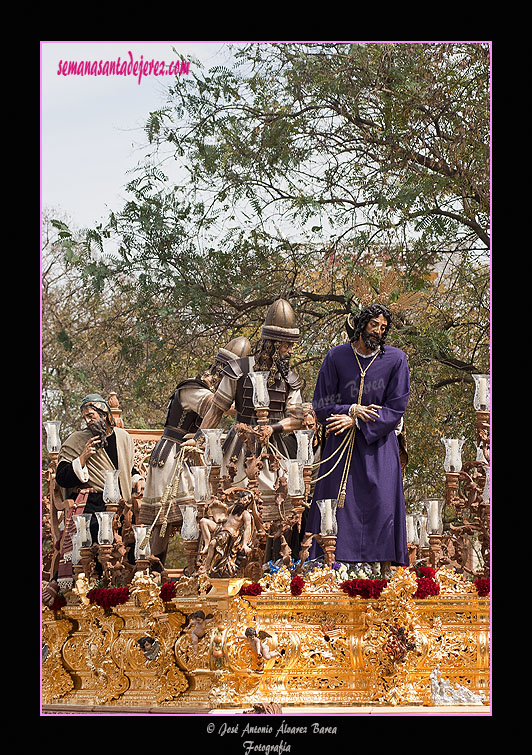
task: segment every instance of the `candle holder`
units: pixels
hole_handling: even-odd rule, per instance
[[[98,523],[98,544],[101,546],[112,546],[114,540],[113,523],[115,512],[111,511],[106,511],[104,512],[97,512],[95,513]]]
[[[444,470],[447,472],[458,473],[461,471],[462,467],[461,453],[465,438],[457,439],[440,438],[443,444],[446,452],[444,463]]]
[[[211,466],[201,465],[203,466],[194,466],[190,468],[193,474],[194,486],[194,498],[197,503],[204,503],[210,496],[210,486],[209,482]]]
[[[429,543],[429,564],[436,571],[443,557],[443,534],[430,533],[428,537]]]
[[[199,529],[197,521],[197,517],[198,509],[196,505],[192,504],[179,504],[179,506],[182,516],[181,538],[185,541],[197,541],[199,538]]]
[[[149,540],[146,537],[149,528],[145,525],[132,525],[135,541],[134,553],[135,565],[135,572],[144,571],[149,568],[149,558],[151,555],[151,548]]]
[[[248,374],[251,381],[253,390],[252,401],[255,409],[260,408],[269,407],[270,399],[268,388],[269,371],[258,371],[256,372],[249,372]]]
[[[444,499],[429,499],[421,502],[424,506],[427,513],[427,531],[428,535],[436,534],[441,535],[443,531],[442,508],[443,510]]]
[[[317,541],[320,545],[324,553],[324,562],[328,567],[332,567],[335,561],[335,556],[337,536],[333,535],[320,535],[315,536]]]
[[[420,558],[428,559],[430,554],[430,545],[427,533],[427,515],[421,515],[418,517],[419,529],[419,550]]]
[[[475,391],[473,401],[475,410],[485,412],[489,412],[490,404],[490,374],[471,374],[475,382]]]
[[[90,547],[84,547],[80,548],[80,554],[81,568],[79,573],[83,572],[86,576],[90,583],[90,581],[95,570],[95,564],[96,564],[92,546]]]
[[[314,459],[313,445],[313,439],[316,431],[312,429],[296,430],[294,433],[297,443],[297,460],[307,466],[312,464]]]
[[[321,514],[320,531],[320,536],[337,536],[337,522],[336,517],[337,503],[337,499],[323,499],[316,502]]]
[[[300,461],[292,459],[281,459],[280,461],[281,467],[285,472],[287,479],[287,488],[288,496],[293,497],[305,496],[304,466]]]
[[[221,467],[223,463],[223,451],[221,442],[221,438],[223,431],[222,429],[205,429],[201,431],[205,437],[205,461],[207,466],[216,466]]]
[[[406,514],[407,545],[409,556],[409,562],[411,566],[417,559],[418,555],[419,536],[417,524],[417,515],[413,514]]]
[[[45,421],[44,425],[47,436],[46,446],[47,450],[50,454],[58,454],[60,450],[61,444],[59,433],[61,423],[59,420]]]
[[[122,497],[119,482],[120,472],[116,468],[115,470],[105,470],[104,475],[104,481],[103,500],[106,505],[107,512],[115,512]]]

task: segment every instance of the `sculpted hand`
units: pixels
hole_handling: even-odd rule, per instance
[[[259,437],[262,444],[265,444],[269,439],[273,433],[273,429],[271,425],[262,425],[257,428],[257,433]]]
[[[351,408],[350,412],[353,416],[358,418],[365,422],[374,421],[379,418],[378,409],[383,408],[379,405],[371,404],[366,406],[358,404],[354,404]]]
[[[353,427],[355,423],[355,418],[347,414],[334,414],[327,418],[328,425],[328,429],[336,434],[340,434]]]
[[[94,436],[88,440],[83,449],[79,457],[80,462],[82,467],[85,467],[88,460],[91,457],[97,452],[98,448],[101,444],[99,437]]]

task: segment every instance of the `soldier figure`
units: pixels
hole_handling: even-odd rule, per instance
[[[181,522],[181,515],[178,502],[190,502],[193,495],[193,479],[189,465],[185,459],[179,474],[178,484],[174,485],[172,495],[163,501],[163,496],[175,477],[179,450],[184,442],[196,433],[210,405],[222,375],[222,370],[227,363],[246,356],[250,352],[251,346],[248,339],[243,336],[230,341],[225,348],[220,348],[215,357],[213,365],[201,375],[182,381],[176,388],[169,401],[162,436],[151,453],[144,494],[140,510],[140,523],[151,525],[152,529],[151,551],[153,555],[164,565],[166,557],[171,527]]]

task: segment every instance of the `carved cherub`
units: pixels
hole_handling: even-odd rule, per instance
[[[207,624],[213,620],[214,614],[210,613],[206,615],[203,610],[198,610],[191,614],[190,614],[188,618],[192,623],[191,641],[195,651],[198,649],[199,640],[203,638],[207,631]]]
[[[256,629],[252,627],[247,627],[244,634],[244,638],[247,642],[253,653],[258,657],[267,660],[280,656],[283,653],[277,650],[277,643],[275,638],[264,630],[261,630],[257,633]]]
[[[160,648],[158,640],[147,636],[138,639],[138,644],[142,650],[144,655],[147,660],[153,660],[157,658]]]
[[[73,592],[80,597],[82,605],[86,606],[90,604],[90,602],[87,595],[91,588],[90,587],[89,582],[85,574],[82,571],[78,576],[76,580]]]

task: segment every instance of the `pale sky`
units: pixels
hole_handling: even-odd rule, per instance
[[[124,187],[130,177],[127,172],[134,169],[145,153],[146,135],[142,129],[150,111],[160,108],[165,103],[165,92],[172,82],[172,76],[149,76],[138,81],[138,76],[98,76],[58,75],[60,61],[105,61],[117,60],[138,62],[154,60],[169,64],[178,59],[172,48],[184,56],[193,55],[207,68],[223,63],[227,56],[222,42],[130,42],[51,42],[41,42],[41,203],[43,210],[54,209],[60,217],[66,215],[73,230],[91,227],[106,220],[110,210],[117,210],[122,206],[125,196]]]

